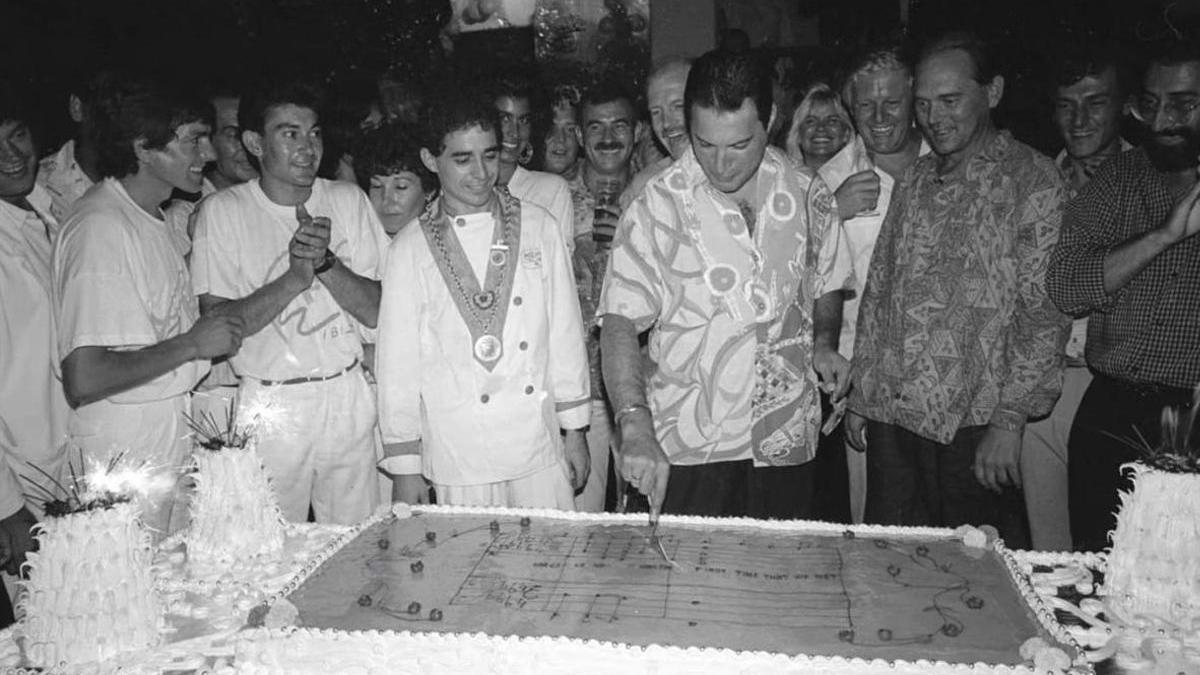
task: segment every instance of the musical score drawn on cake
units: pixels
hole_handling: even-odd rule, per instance
[[[432,619],[411,588],[396,583],[395,570],[408,571],[407,579],[416,585],[428,582],[444,566],[433,562],[439,549],[452,548],[466,557],[457,561],[465,569],[462,578],[442,579],[449,595],[438,600],[436,610],[457,613],[516,612],[552,626],[561,623],[565,634],[575,625],[599,631],[619,630],[622,622],[649,620],[674,625],[685,631],[702,626],[761,629],[785,633],[829,635],[829,641],[868,648],[955,641],[969,630],[963,614],[981,611],[987,605],[986,592],[974,591],[972,579],[939,555],[959,544],[926,544],[866,538],[795,535],[772,536],[665,529],[661,539],[680,570],[664,562],[640,528],[609,525],[541,527],[493,522],[459,530],[433,532],[401,542],[380,539],[364,563],[373,580],[362,588],[362,605],[418,630]],[[906,612],[885,617],[877,612],[878,602],[906,605]],[[858,572],[865,567],[871,572],[869,581]],[[853,558],[855,570],[846,569]]]

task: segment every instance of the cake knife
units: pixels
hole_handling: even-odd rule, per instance
[[[650,532],[649,541],[663,559],[668,563],[679,570],[679,565],[667,554],[660,538],[657,533],[659,521],[659,515],[657,510],[652,509],[650,515]]]

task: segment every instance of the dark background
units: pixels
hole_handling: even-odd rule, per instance
[[[26,83],[43,111],[39,132],[43,153],[55,147],[70,131],[66,113],[66,94],[75,83],[101,68],[133,69],[196,83],[251,76],[264,69],[285,68],[320,76],[331,82],[359,73],[377,73],[389,69],[419,75],[444,65],[441,30],[450,15],[447,0],[57,0],[0,0],[4,37],[0,49],[7,77]],[[1059,149],[1049,119],[1051,108],[1047,72],[1057,50],[1073,42],[1091,39],[1136,58],[1160,41],[1191,30],[1200,15],[1200,0],[912,0],[908,27],[902,29],[896,0],[797,0],[804,12],[819,16],[821,48],[796,50],[804,74],[811,77],[837,65],[851,49],[870,40],[899,32],[918,42],[949,28],[969,27],[994,43],[1008,85],[998,119],[1018,136],[1049,153]]]

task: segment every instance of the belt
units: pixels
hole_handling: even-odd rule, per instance
[[[1149,383],[1138,383],[1120,379],[1093,370],[1094,378],[1103,385],[1116,389],[1140,399],[1162,399],[1177,404],[1181,402],[1185,404],[1191,401],[1192,392],[1185,388]]]
[[[339,377],[349,372],[360,365],[360,361],[356,358],[350,365],[343,369],[332,374],[320,376],[299,377],[283,380],[271,380],[259,379],[258,381],[265,386],[277,386],[292,385],[316,382],[328,381]]]

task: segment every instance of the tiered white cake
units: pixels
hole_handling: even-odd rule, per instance
[[[203,566],[228,565],[278,553],[282,550],[285,538],[284,521],[262,463],[251,442],[246,447],[222,448],[216,450],[198,449],[194,455],[196,487],[191,510],[191,524],[186,540],[189,559]]]
[[[1122,505],[1112,537],[1112,545],[1105,582],[1101,592],[1108,608],[1122,623],[1131,626],[1178,631],[1193,635],[1200,634],[1200,475],[1188,473],[1171,473],[1135,463],[1132,491],[1122,494]]]
[[[24,582],[22,632],[27,659],[35,666],[54,669],[65,665],[107,660],[120,653],[154,646],[159,642],[162,625],[162,609],[151,572],[152,551],[149,536],[139,521],[139,508],[128,502],[46,519],[35,528],[40,551],[28,555],[28,581]]]

